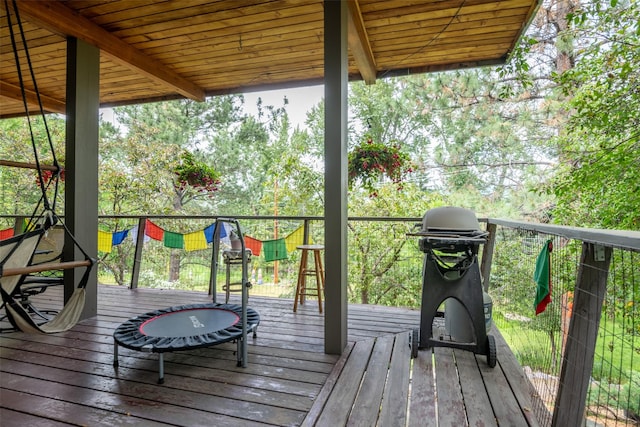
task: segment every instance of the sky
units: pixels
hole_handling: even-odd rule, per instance
[[[298,127],[301,129],[306,129],[305,123],[306,117],[306,113],[324,97],[324,85],[311,86],[249,93],[244,93],[245,103],[245,112],[253,115],[257,115],[256,103],[258,98],[262,98],[263,105],[272,105],[276,107],[282,106],[285,95],[289,102],[286,108],[291,124],[292,128]],[[110,108],[105,108],[100,110],[104,120],[114,122],[113,110]]]
[[[250,114],[257,115],[256,103],[258,98],[262,98],[263,105],[271,105],[278,107],[283,105],[284,96],[286,96],[289,102],[286,108],[292,127],[293,128],[298,127],[305,130],[306,113],[324,97],[324,86],[322,85],[284,89],[260,92],[248,93],[244,93],[245,103],[245,111]]]

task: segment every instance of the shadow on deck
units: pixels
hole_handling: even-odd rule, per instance
[[[494,331],[498,345],[498,367],[487,368],[484,357],[463,351],[440,348],[420,351],[418,359],[410,359],[409,331],[419,324],[419,311],[377,306],[349,305],[349,345],[342,356],[324,354],[324,320],[312,303],[293,313],[293,300],[250,297],[250,306],[260,313],[261,323],[257,338],[249,338],[248,363],[246,368],[236,367],[235,344],[229,343],[203,349],[165,354],[165,385],[157,385],[157,355],[121,349],[119,369],[113,367],[113,331],[122,322],[133,316],[167,306],[209,301],[206,294],[179,291],[143,289],[132,291],[124,287],[100,286],[98,316],[83,321],[69,332],[52,335],[29,335],[21,333],[5,333],[0,336],[0,416],[3,426],[24,425],[142,425],[229,426],[300,425],[337,426],[350,424],[387,426],[400,425],[476,425],[479,420],[486,425],[537,425],[531,411],[531,397],[527,380],[501,337]],[[59,297],[53,291],[41,295],[40,305],[55,307]]]

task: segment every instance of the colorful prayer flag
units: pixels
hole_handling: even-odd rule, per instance
[[[115,246],[121,244],[127,236],[129,232],[129,230],[122,230],[124,231],[114,232],[112,235],[112,245]]]
[[[232,225],[226,222],[222,222],[222,226],[220,235],[221,243],[227,245],[227,246],[231,246],[231,242],[230,237],[232,233],[233,230]]]
[[[245,246],[246,248],[251,250],[254,257],[255,256],[259,256],[261,252],[262,247],[262,243],[261,241],[246,235],[244,237],[245,242]]]
[[[13,237],[14,233],[14,229],[12,228],[6,228],[8,229],[0,230],[0,240],[9,239],[7,238]]]
[[[146,235],[155,240],[162,241],[163,241],[164,230],[160,227],[152,222],[148,219],[146,219],[145,222],[145,235]]]
[[[98,230],[98,236],[97,247],[98,251],[104,252],[106,253],[110,253],[112,248],[112,233]]]
[[[165,230],[163,236],[163,242],[165,247],[177,249],[184,249],[184,236],[181,234],[168,231]]]
[[[263,247],[264,257],[267,262],[287,259],[287,253],[285,240],[282,238],[280,239],[263,241]]]
[[[190,233],[184,235],[184,249],[187,251],[191,251],[207,249],[207,242],[204,231],[199,231]]]
[[[301,226],[291,233],[285,238],[286,248],[289,253],[290,253],[296,250],[297,246],[304,244],[304,228],[305,227]]]
[[[217,223],[214,223],[204,229],[204,233],[206,238],[207,243],[212,243],[215,230],[215,227]],[[227,236],[226,234],[225,227],[222,227],[220,231],[220,238],[223,238]]]
[[[130,231],[131,240],[135,243],[134,244],[136,243],[139,229],[139,227],[137,225],[133,227],[132,228]],[[146,243],[151,240],[151,238],[145,234],[143,237],[143,243]]]
[[[534,304],[536,315],[537,315],[545,311],[547,305],[552,302],[551,297],[552,288],[551,279],[551,275],[550,254],[553,248],[552,240],[548,240],[545,244],[538,256],[536,261],[536,265],[533,277],[536,284],[536,295]]]

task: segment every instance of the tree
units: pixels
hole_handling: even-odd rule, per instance
[[[101,214],[162,214],[215,212],[217,201],[211,196],[217,193],[217,158],[212,155],[209,143],[214,139],[222,141],[233,136],[234,130],[239,129],[244,118],[240,110],[242,103],[242,97],[226,96],[208,99],[201,103],[186,100],[121,107],[114,110],[120,128],[105,124],[101,130],[100,166]],[[117,258],[131,254],[120,253],[131,249],[124,247],[117,247],[109,258],[116,262],[104,262],[116,277],[123,277],[122,272],[116,270],[122,265]],[[181,255],[179,251],[172,251],[169,280],[175,282],[179,277]],[[188,174],[195,171],[201,181],[189,183]]]
[[[25,169],[9,167],[0,167],[0,211],[9,214],[30,215],[36,208],[41,197],[41,192],[37,182],[37,171],[30,169]],[[13,118],[0,121],[0,159],[20,162],[35,163],[35,156],[29,126],[26,118]],[[44,124],[41,116],[31,116],[33,136],[39,160],[42,165],[52,165],[54,160],[50,149]],[[60,115],[48,115],[46,119],[58,163],[64,168],[65,151],[64,147],[65,121]],[[64,183],[60,185],[56,210],[59,215],[64,214]],[[49,188],[47,194],[52,204],[54,195],[53,188]]]
[[[640,230],[640,160],[640,53],[640,7],[636,1],[622,2],[613,0],[608,3],[593,2],[568,17],[572,26],[564,36],[580,40],[577,60],[574,67],[557,76],[557,80],[568,100],[565,106],[570,115],[565,128],[555,141],[563,161],[548,189],[558,200],[556,212],[557,220],[566,224],[607,228]]]

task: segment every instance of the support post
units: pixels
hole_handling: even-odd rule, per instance
[[[70,36],[67,40],[66,118],[66,148],[65,165],[66,169],[65,200],[65,223],[80,245],[90,257],[97,258],[98,210],[98,166],[99,86],[100,51],[96,47]],[[97,312],[97,268],[93,268],[86,288],[85,304],[81,319],[95,316]],[[65,302],[70,298],[81,278],[81,272],[73,268],[64,271],[64,286]],[[65,260],[75,260],[84,258],[83,254],[69,242],[65,242],[64,255]]]
[[[141,261],[144,248],[144,238],[145,234],[146,218],[140,217],[138,222],[138,226],[136,238],[136,245],[135,247],[131,281],[130,285],[130,289],[134,289],[138,288]]]
[[[348,60],[347,51],[347,25],[348,13],[347,2],[324,0],[324,73],[325,95],[325,206],[324,210],[325,224],[325,352],[329,354],[342,354],[347,344],[347,137]]]
[[[487,222],[487,232],[489,233],[486,244],[483,246],[482,253],[481,265],[480,266],[481,276],[483,280],[483,288],[485,292],[488,292],[490,284],[490,275],[492,262],[496,236],[497,225],[489,222]]]
[[[596,342],[603,302],[606,292],[607,279],[612,250],[609,246],[603,249],[601,258],[596,257],[596,245],[588,242],[583,242],[582,251],[574,295],[573,309],[570,321],[567,343],[563,356],[559,387],[553,414],[552,426],[577,426],[582,425],[584,416],[586,398],[592,373]]]

